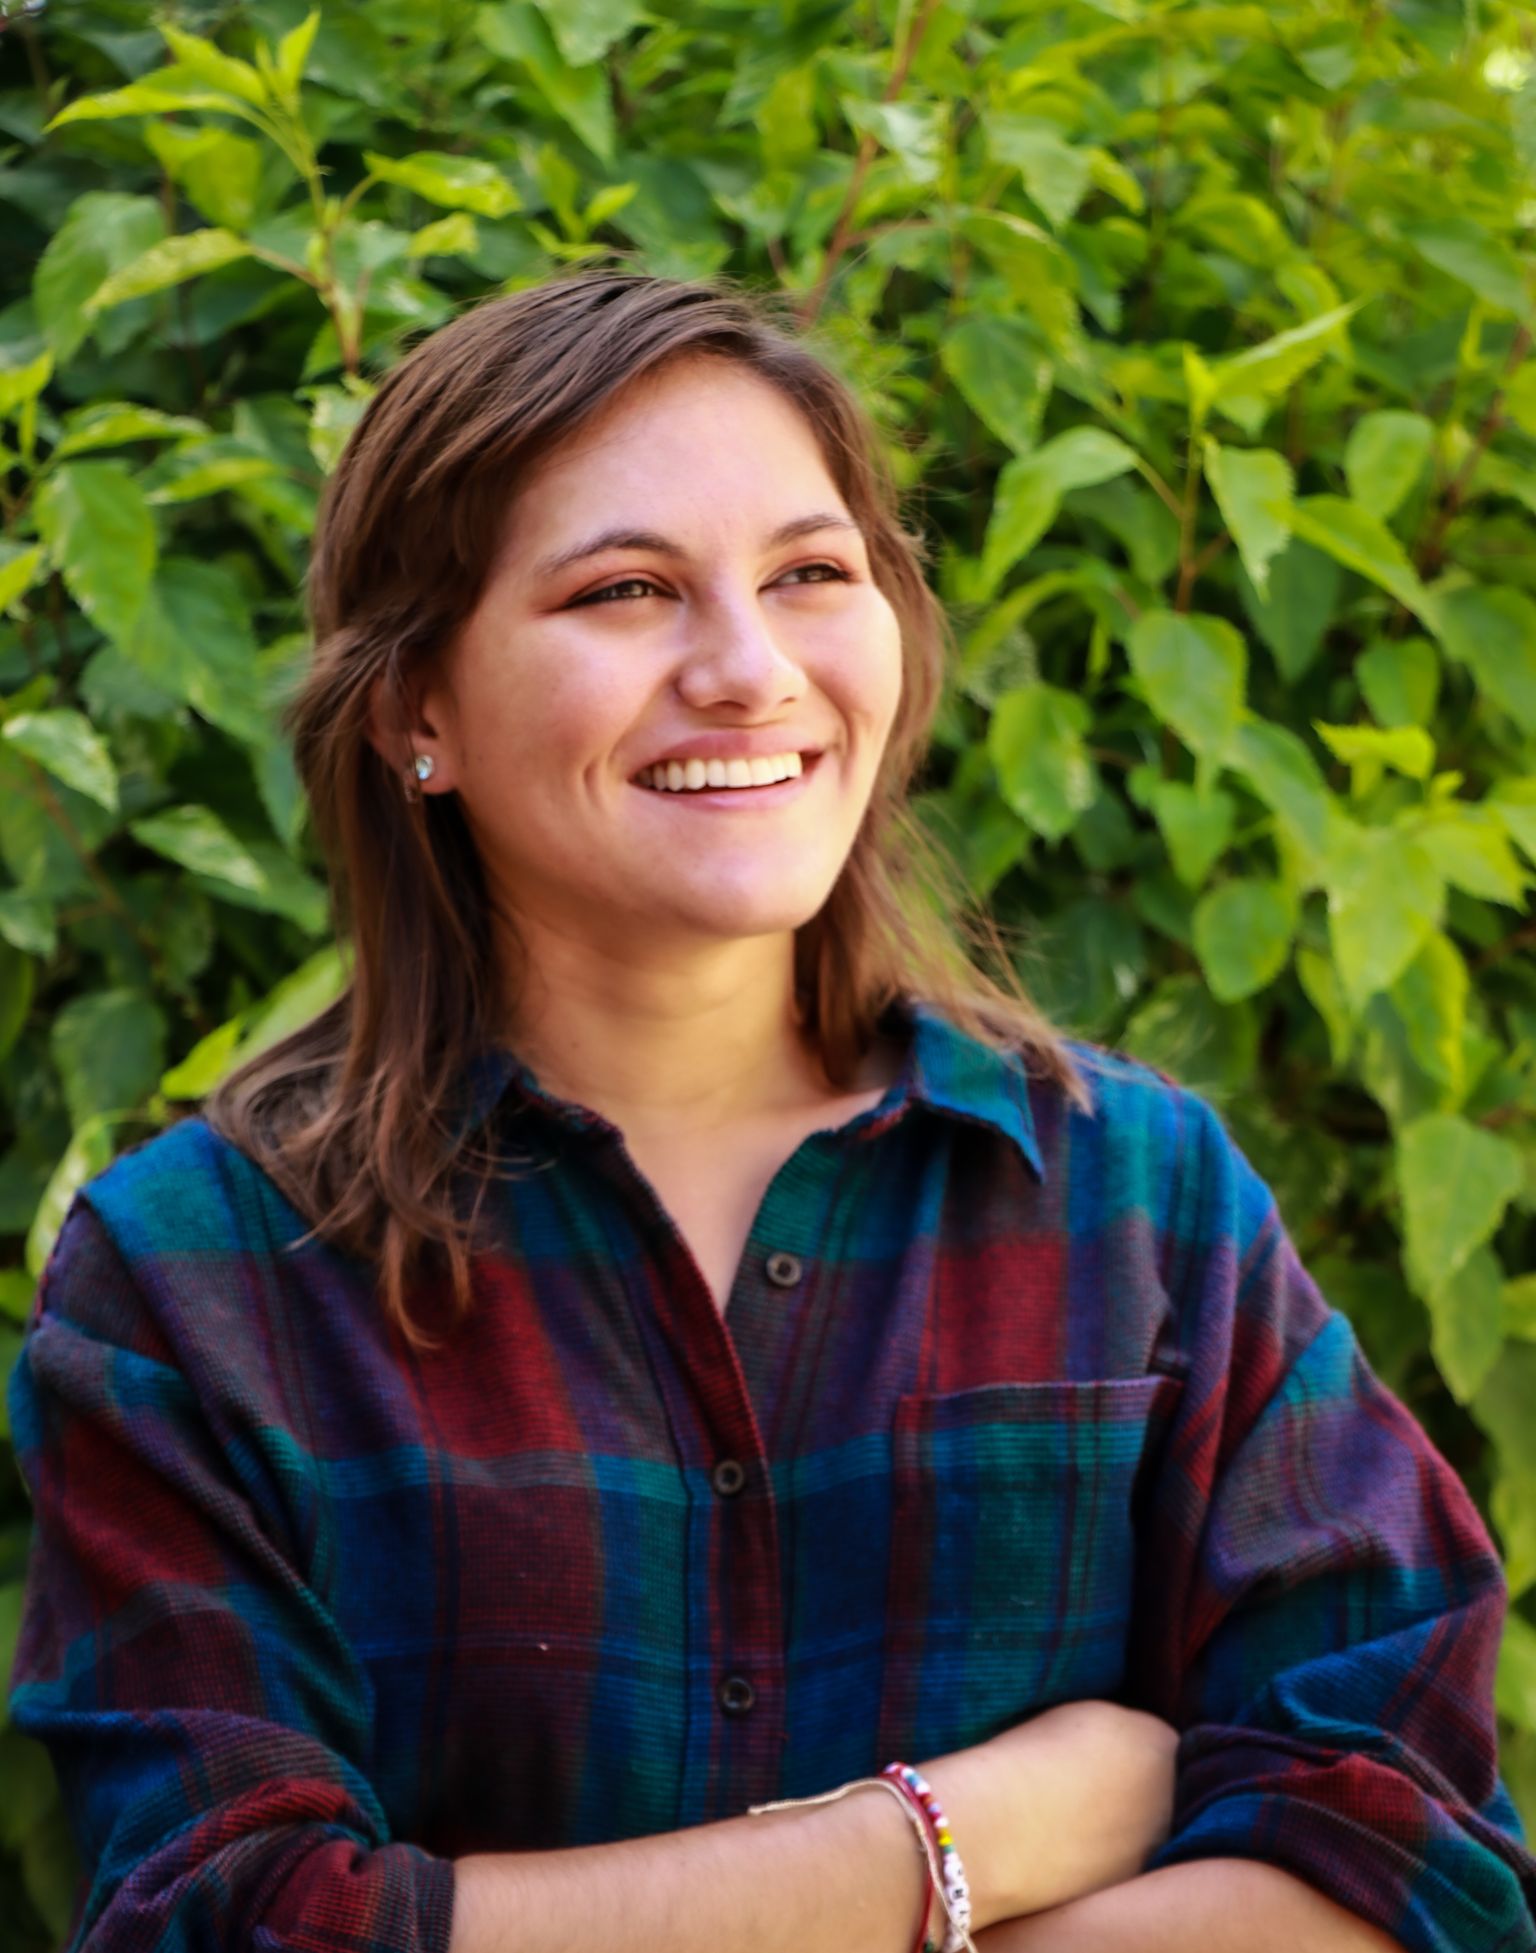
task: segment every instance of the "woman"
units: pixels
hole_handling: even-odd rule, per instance
[[[48,1262],[10,1399],[37,1524],[11,1711],[53,1754],[88,1874],[70,1947],[719,1949],[755,1953],[953,1944],[906,1794],[825,1795],[914,1762],[946,1808],[985,1953],[1161,1946],[1530,1949],[1536,1875],[1496,1768],[1490,1680],[1506,1599],[1498,1558],[1463,1488],[1300,1267],[1268,1193],[1202,1100],[1146,1066],[1059,1035],[955,946],[904,802],[941,688],[943,624],[850,391],[758,303],[728,289],[603,271],[490,302],[427,340],[381,385],[332,483],[311,576],[316,658],[291,723],[353,961],[344,998],[81,1191]]]

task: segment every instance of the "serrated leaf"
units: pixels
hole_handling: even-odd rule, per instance
[[[50,1179],[36,1210],[27,1237],[25,1256],[27,1270],[35,1281],[40,1277],[76,1191],[112,1163],[114,1121],[94,1115],[74,1132]]]
[[[1497,239],[1468,217],[1447,217],[1433,220],[1421,220],[1404,227],[1403,237],[1424,260],[1458,281],[1496,311],[1529,317],[1531,308],[1518,256],[1501,240]]]
[[[120,89],[78,98],[56,114],[48,124],[46,134],[72,123],[195,110],[220,110],[229,108],[229,100],[183,68],[170,66],[155,71],[151,76]]]
[[[1422,473],[1433,443],[1433,424],[1420,414],[1396,410],[1385,410],[1364,415],[1351,431],[1343,459],[1351,499],[1385,522],[1397,510]]]
[[[151,999],[135,991],[119,988],[74,996],[56,1015],[50,1033],[50,1047],[73,1124],[77,1129],[94,1115],[124,1116],[137,1110],[154,1090],[164,1063],[165,1017]]]
[[[54,356],[51,350],[46,351],[25,363],[11,364],[0,361],[0,420],[11,417],[42,393],[52,377],[54,369]]]
[[[185,805],[129,823],[129,831],[146,847],[196,873],[253,893],[263,891],[266,879],[257,861],[214,811],[204,806]]]
[[[1034,336],[1016,321],[982,313],[963,319],[940,343],[942,367],[974,411],[1000,439],[1020,455],[1031,451],[1037,440],[1041,416],[1050,391],[1053,368]]]
[[[320,22],[320,11],[310,12],[301,23],[282,36],[277,48],[276,59],[277,71],[290,90],[296,90],[302,80]]]
[[[1438,930],[1431,932],[1420,949],[1390,988],[1391,1002],[1407,1036],[1413,1058],[1426,1075],[1445,1087],[1452,1102],[1441,1109],[1454,1110],[1465,1090],[1464,1040],[1470,980],[1464,959],[1449,936]]]
[[[1428,726],[1433,717],[1440,684],[1440,659],[1433,644],[1422,636],[1377,639],[1356,661],[1355,674],[1373,716],[1382,727]]]
[[[1205,452],[1207,474],[1222,517],[1236,544],[1247,572],[1260,596],[1267,596],[1270,561],[1287,545],[1291,532],[1290,513],[1295,481],[1289,464],[1282,455],[1267,449],[1246,450],[1225,448],[1208,439]]]
[[[1503,826],[1496,814],[1479,807],[1453,803],[1417,825],[1414,835],[1447,883],[1477,897],[1514,906],[1522,906],[1529,879],[1512,849]]]
[[[518,208],[520,202],[514,189],[492,162],[438,152],[420,152],[396,159],[368,150],[364,159],[369,171],[383,181],[399,186],[439,206],[470,211],[489,218],[499,218]]]
[[[1418,953],[1426,937],[1440,923],[1444,886],[1432,860],[1413,838],[1395,828],[1337,827],[1330,854],[1322,865],[1328,896],[1330,936],[1335,960],[1349,1000],[1358,1012],[1375,993],[1390,986]]]
[[[55,462],[79,453],[148,440],[170,440],[189,435],[207,435],[208,429],[201,420],[131,403],[106,402],[81,409],[65,418],[61,437],[52,454]]]
[[[163,21],[159,30],[182,70],[212,88],[258,108],[268,106],[268,91],[257,70],[248,63],[225,54],[208,41]]]
[[[0,542],[0,612],[6,611],[31,588],[42,565],[43,553],[40,547],[22,549]]]
[[[1221,1002],[1232,1003],[1265,988],[1288,964],[1295,913],[1283,890],[1275,882],[1249,878],[1234,878],[1207,892],[1195,906],[1192,921],[1194,945],[1213,995]]]
[[[1344,343],[1343,326],[1360,306],[1358,301],[1336,307],[1238,354],[1207,363],[1213,387],[1212,397],[1218,404],[1253,395],[1267,401],[1280,397],[1305,371],[1330,350]]]
[[[988,745],[1005,802],[1047,840],[1057,841],[1069,832],[1096,795],[1096,778],[1082,739],[1092,719],[1088,707],[1076,695],[1046,684],[1035,684],[1000,698],[989,725]]]
[[[91,317],[122,302],[164,290],[251,255],[251,245],[228,230],[212,228],[163,239],[129,264],[107,277],[86,302],[84,312]]]
[[[1182,615],[1164,610],[1143,611],[1126,637],[1131,667],[1152,710],[1198,755],[1217,761],[1225,755],[1241,720],[1246,682],[1246,648],[1238,632],[1224,619],[1196,614]]]
[[[1444,1380],[1458,1403],[1467,1404],[1485,1381],[1499,1355],[1503,1341],[1501,1307],[1502,1266],[1488,1245],[1477,1247],[1458,1270],[1424,1296],[1431,1322],[1431,1351]]]
[[[85,312],[86,302],[113,272],[135,259],[164,235],[166,219],[155,199],[108,192],[90,192],[76,198],[65,221],[53,235],[39,260],[32,287],[38,324],[59,363],[71,358],[92,327],[92,317]]]
[[[1432,632],[1440,631],[1440,605],[1421,582],[1397,539],[1377,516],[1355,503],[1334,495],[1314,495],[1293,503],[1292,526],[1298,536],[1388,592],[1419,617]]]
[[[1527,733],[1536,733],[1536,603],[1521,591],[1505,586],[1471,586],[1450,592],[1442,599],[1443,640],[1449,653],[1470,668],[1479,687]]]
[[[1191,889],[1202,886],[1209,872],[1230,844],[1237,806],[1232,796],[1216,788],[1203,792],[1183,782],[1158,779],[1152,787],[1150,804],[1178,876]]]
[[[67,708],[17,714],[0,724],[0,736],[55,777],[113,813],[118,809],[117,773],[106,744],[79,712]]]
[[[1372,790],[1386,767],[1418,780],[1427,780],[1434,765],[1435,751],[1431,737],[1419,727],[1383,728],[1352,725],[1332,725],[1314,719],[1314,728],[1332,753],[1353,768],[1352,792],[1358,797]]]
[[[1089,153],[1066,140],[1059,127],[1040,118],[996,110],[982,121],[989,152],[998,163],[1019,168],[1027,193],[1057,231],[1072,219],[1088,189],[1094,168]]]
[[[469,255],[479,249],[479,235],[473,219],[466,211],[456,211],[450,215],[423,226],[411,235],[408,254],[412,260],[434,255]]]
[[[612,45],[648,16],[641,0],[583,0],[580,6],[568,5],[565,0],[541,0],[541,9],[566,62],[575,68],[601,60]]]
[[[1413,1121],[1400,1132],[1397,1143],[1398,1182],[1403,1206],[1407,1274],[1417,1293],[1428,1299],[1465,1266],[1475,1251],[1494,1236],[1509,1202],[1525,1181],[1519,1148],[1495,1134],[1481,1129],[1459,1115],[1436,1113]]]
[[[1301,678],[1315,661],[1335,612],[1343,579],[1339,565],[1330,557],[1297,540],[1295,536],[1268,564],[1267,591],[1260,594],[1246,575],[1239,579],[1239,591],[1251,623],[1272,653],[1282,676],[1291,682]]]
[[[75,601],[98,628],[117,642],[130,641],[144,608],[156,561],[157,541],[153,518],[135,480],[116,462],[68,462],[45,481],[37,496],[37,523]]]
[[[1068,430],[1036,450],[1006,463],[999,477],[984,545],[979,579],[981,596],[991,595],[1014,564],[1027,555],[1055,519],[1062,497],[1072,489],[1109,481],[1135,466],[1135,452],[1115,436],[1091,426]]]

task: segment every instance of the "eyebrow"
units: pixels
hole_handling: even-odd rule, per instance
[[[612,549],[644,550],[676,558],[685,558],[688,552],[682,545],[654,531],[615,527],[566,549],[540,559],[534,564],[534,575],[539,578],[552,576],[593,555]],[[829,511],[821,511],[792,519],[776,528],[765,540],[765,548],[774,549],[803,536],[830,529],[861,531],[861,525],[844,515]]]

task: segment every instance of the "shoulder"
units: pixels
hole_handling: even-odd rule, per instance
[[[83,1184],[76,1198],[92,1210],[130,1263],[155,1255],[205,1251],[242,1251],[274,1233],[298,1238],[306,1224],[259,1166],[197,1115],[191,1115],[122,1150],[107,1167]]]

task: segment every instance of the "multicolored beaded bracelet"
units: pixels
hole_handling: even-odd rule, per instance
[[[943,1891],[948,1927],[939,1953],[959,1953],[960,1949],[974,1946],[970,1938],[971,1905],[968,1882],[941,1805],[928,1782],[910,1765],[892,1761],[880,1774],[894,1781],[904,1790],[932,1827],[932,1834],[940,1850],[943,1872]]]

